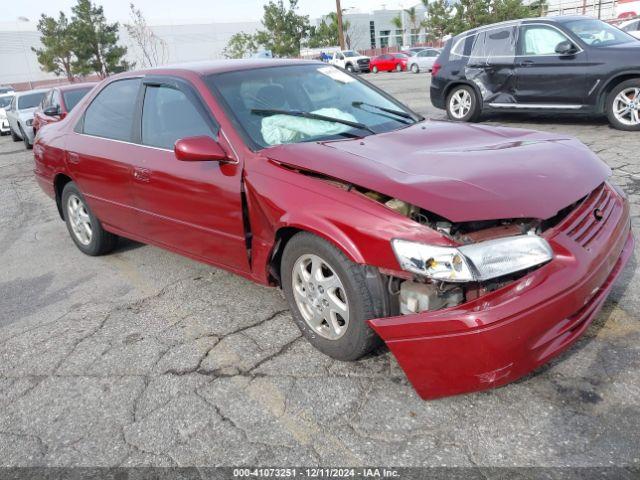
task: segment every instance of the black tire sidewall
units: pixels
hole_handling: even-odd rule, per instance
[[[61,205],[64,219],[69,233],[73,241],[80,251],[91,256],[98,256],[112,249],[115,237],[108,232],[104,231],[101,224],[90,208],[84,197],[77,187],[75,183],[69,182],[64,187],[61,198]],[[92,232],[92,237],[89,245],[83,245],[76,237],[71,226],[70,219],[68,218],[67,203],[69,198],[72,194],[81,199],[91,220]]]
[[[292,311],[292,316],[302,333],[311,344],[323,353],[333,358],[344,361],[351,361],[362,357],[378,346],[381,341],[369,326],[366,320],[378,316],[363,278],[359,280],[356,272],[363,267],[353,263],[335,246],[314,235],[307,233],[300,233],[293,237],[286,245],[281,264],[282,284],[283,291]],[[341,280],[346,292],[349,305],[349,327],[343,336],[336,340],[331,340],[323,338],[310,328],[299,311],[293,294],[292,281],[292,270],[298,258],[306,254],[314,254],[319,256],[329,263]]]
[[[479,100],[477,94],[473,88],[467,85],[457,85],[451,89],[446,98],[446,111],[449,119],[454,121],[465,122],[474,122],[479,118],[480,112]],[[450,110],[450,104],[452,96],[461,90],[464,90],[470,93],[472,100],[472,104],[468,113],[463,118],[456,118]]]
[[[605,112],[610,123],[615,129],[626,131],[640,131],[640,124],[632,126],[623,124],[616,119],[613,110],[613,103],[618,94],[623,90],[631,87],[640,88],[640,79],[631,79],[621,83],[613,89],[607,97],[606,101]]]
[[[420,70],[418,65],[416,64],[412,64],[411,68],[412,72],[418,74]]]
[[[374,66],[371,71],[372,71],[372,73],[376,74],[380,71],[379,70],[377,66]]]

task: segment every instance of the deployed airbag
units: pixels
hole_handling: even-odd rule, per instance
[[[265,141],[269,145],[276,145],[297,142],[309,138],[339,134],[350,130],[352,128],[342,124],[287,115],[273,115],[263,119],[261,126],[261,133]],[[357,119],[352,115],[336,108],[322,108],[311,113],[353,122],[357,122]]]

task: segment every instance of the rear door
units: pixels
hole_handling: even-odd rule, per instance
[[[588,93],[589,85],[593,84],[586,52],[572,39],[563,31],[551,25],[550,24],[525,24],[520,27],[518,46],[518,57],[516,65],[516,99],[519,104],[536,106],[549,109],[558,108],[579,109],[585,103]],[[579,49],[574,55],[560,55],[555,52],[556,46],[563,41],[571,41]]]
[[[471,80],[480,89],[484,103],[495,104],[507,104],[515,102],[514,94],[515,90],[515,63],[517,32],[517,23],[498,27],[494,27],[478,32],[473,43],[468,63],[465,71],[467,80]]]
[[[141,216],[141,225],[145,237],[156,243],[199,259],[238,271],[249,272],[249,267],[243,216],[241,184],[242,167],[238,162],[226,164],[214,161],[187,162],[177,160],[174,151],[174,144],[179,139],[197,136],[209,136],[219,141],[219,125],[193,86],[184,80],[168,77],[145,78],[143,89],[142,113],[133,180],[135,202]]]
[[[133,238],[137,238],[138,228],[138,217],[135,211],[131,189],[133,170],[132,164],[138,153],[138,147],[132,143],[133,126],[135,122],[141,78],[129,78],[111,82],[100,91],[87,108],[83,116],[67,139],[67,164],[73,180],[76,182],[96,216],[106,225],[119,230],[117,233],[130,234]]]
[[[427,71],[431,70],[432,67],[439,54],[436,50],[429,49],[419,52],[417,55],[417,62],[421,70]]]

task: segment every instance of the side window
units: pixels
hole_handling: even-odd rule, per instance
[[[427,56],[430,57],[437,57],[439,54],[439,52],[435,50],[428,50],[427,52]]]
[[[472,48],[475,43],[477,35],[473,34],[459,39],[454,38],[452,41],[454,42],[451,51],[450,56],[452,60],[458,60],[464,56],[468,56],[471,54]]]
[[[478,33],[474,42],[470,56],[472,61],[483,63],[498,63],[502,64],[509,63],[513,63],[516,55],[517,26],[504,26],[506,27],[489,29]]]
[[[521,47],[521,54],[526,56],[545,55],[556,55],[555,49],[558,44],[569,39],[563,34],[555,28],[542,25],[522,26],[521,34],[522,38],[520,43]]]
[[[141,79],[126,79],[113,82],[106,86],[93,100],[85,112],[83,133],[116,140],[130,141],[137,96]]]
[[[182,91],[170,87],[160,86],[147,86],[144,99],[142,119],[142,144],[162,148],[173,149],[175,142],[182,138],[207,135],[212,136],[211,130],[196,108]]]

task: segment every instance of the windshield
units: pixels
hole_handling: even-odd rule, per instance
[[[353,57],[360,56],[360,54],[358,52],[354,51],[345,51],[343,53],[345,57]]]
[[[23,95],[18,98],[18,104],[17,109],[19,110],[33,108],[39,105],[46,92],[42,92],[38,93],[35,93]]]
[[[63,92],[64,103],[66,107],[67,111],[71,111],[77,104],[93,87],[87,87],[85,88],[72,90]]]
[[[13,97],[11,96],[7,96],[5,97],[0,97],[0,108],[7,108],[11,103]]]
[[[246,70],[210,75],[207,79],[207,84],[222,100],[227,113],[253,149],[259,149],[283,143],[289,143],[341,139],[391,131],[416,122],[419,118],[402,105],[376,90],[354,76],[332,66],[309,64]],[[319,120],[301,113],[341,120],[342,123]],[[355,123],[365,128],[355,128]],[[284,112],[293,113],[287,116]]]
[[[0,94],[3,94],[10,93],[14,92],[14,89],[11,87],[0,87]]]
[[[588,45],[596,47],[604,47],[626,43],[637,40],[633,37],[617,28],[599,20],[593,19],[585,19],[566,22],[565,26],[575,34]]]

